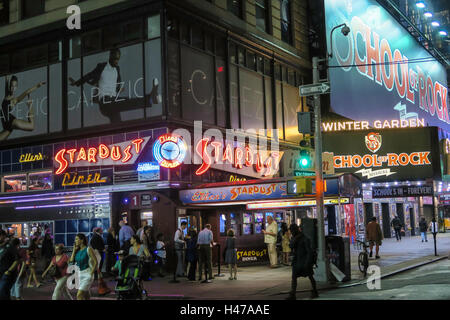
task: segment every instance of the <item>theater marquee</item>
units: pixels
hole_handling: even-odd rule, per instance
[[[440,174],[439,150],[437,145],[433,145],[431,141],[437,138],[437,128],[415,128],[417,129],[383,130],[366,130],[323,134],[324,145],[323,151],[334,153],[333,162],[336,173],[346,172],[355,174],[364,181],[394,181],[433,178],[439,178]]]

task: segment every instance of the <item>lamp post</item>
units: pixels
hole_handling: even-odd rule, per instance
[[[324,187],[322,163],[322,145],[321,122],[321,114],[320,95],[315,93],[314,98],[315,130],[315,170],[316,202],[318,233],[318,248],[317,267],[316,280],[322,282],[328,282],[329,276],[329,262],[325,255],[325,241],[324,218]],[[331,50],[331,54],[327,54],[327,59],[320,59],[317,57],[312,57],[313,75],[313,84],[318,84],[320,79],[319,72],[319,63],[328,60],[329,57],[332,57],[332,34],[336,29],[341,28],[342,35],[347,36],[351,29],[344,23],[333,28],[330,34]]]

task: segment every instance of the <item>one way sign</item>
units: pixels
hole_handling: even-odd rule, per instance
[[[300,95],[301,96],[308,96],[320,94],[326,94],[330,93],[330,83],[328,82],[322,82],[324,83],[314,84],[304,85],[299,87]]]

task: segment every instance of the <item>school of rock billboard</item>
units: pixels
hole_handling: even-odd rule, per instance
[[[330,133],[323,133],[323,152],[334,152],[333,163],[336,173],[350,172],[355,174],[363,181],[391,181],[414,180],[431,178],[440,179],[440,168],[439,145],[432,142],[437,140],[437,127],[429,128],[397,129],[351,131]]]
[[[329,61],[329,73],[331,85],[331,109],[336,113],[354,120],[393,120],[425,119],[428,126],[435,126],[450,131],[450,122],[448,108],[448,93],[445,67],[435,59],[383,8],[374,0],[325,0],[327,47],[332,56]],[[350,32],[346,37],[341,33],[339,28],[334,31],[330,40],[331,29],[345,22],[350,28]]]

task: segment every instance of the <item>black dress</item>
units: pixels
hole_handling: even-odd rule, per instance
[[[226,264],[230,264],[232,265],[237,264],[237,254],[236,250],[235,243],[236,238],[232,237],[227,237],[226,242],[225,262]]]

